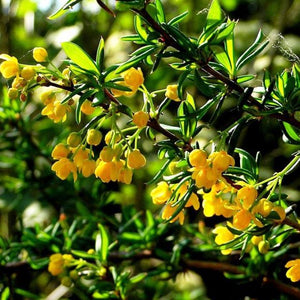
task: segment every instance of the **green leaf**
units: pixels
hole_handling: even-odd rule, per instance
[[[236,56],[234,46],[234,37],[233,30],[227,37],[225,42],[225,46],[226,52],[228,56],[230,62],[231,68],[230,73],[231,77],[235,77],[236,73]]]
[[[232,72],[232,68],[229,56],[228,55],[223,48],[219,46],[214,45],[210,47],[212,50],[217,60],[226,70],[228,74],[231,74]]]
[[[109,241],[107,232],[102,224],[98,224],[99,232],[96,237],[95,250],[96,252],[100,254],[101,258],[101,262],[106,262],[108,253]]]
[[[15,291],[15,293],[26,298],[23,299],[27,299],[36,300],[42,299],[41,297],[25,290],[18,288],[16,288]]]
[[[255,78],[257,76],[253,75],[249,74],[251,75],[242,75],[237,77],[237,83],[243,83],[251,80]]]
[[[199,109],[196,114],[197,114],[197,120],[200,120],[206,115],[210,108],[211,108],[219,101],[220,97],[220,95],[218,95],[212,99],[208,101],[200,108]]]
[[[205,28],[208,29],[213,26],[221,22],[223,18],[222,15],[222,11],[218,0],[213,0],[209,9],[207,17],[206,24]]]
[[[253,44],[241,55],[237,61],[236,66],[237,66],[237,70],[241,69],[246,63],[258,55],[267,45],[269,41],[267,41],[267,40],[261,43],[262,40],[264,36],[260,30]]]
[[[103,69],[104,59],[104,39],[101,37],[98,45],[96,57],[96,63],[100,71],[101,73]]]
[[[230,35],[233,31],[235,27],[236,23],[232,21],[228,21],[227,25],[226,23],[221,24],[217,29],[218,33],[217,34],[211,42],[213,44],[219,44]]]
[[[134,26],[136,31],[141,39],[147,44],[148,34],[146,30],[144,25],[143,27],[143,23],[141,17],[138,15],[136,15],[134,19]]]
[[[186,11],[181,14],[171,19],[168,23],[168,25],[174,25],[180,22],[187,16],[189,12],[187,11]]]
[[[119,74],[136,65],[142,60],[146,58],[147,56],[152,54],[156,49],[156,46],[146,46],[142,48],[146,51],[140,52],[142,53],[138,55],[131,58],[126,62],[118,67],[116,71],[116,74]],[[147,50],[144,49],[146,48]]]
[[[72,8],[73,6],[82,1],[83,0],[70,0],[68,1],[58,10],[53,14],[48,17],[48,19],[53,20],[63,15],[67,10]]]
[[[236,147],[235,152],[239,154],[240,158],[240,167],[247,170],[253,175],[255,179],[257,179],[259,174],[257,173],[259,172],[257,163],[253,156],[251,154],[244,150]]]
[[[168,159],[160,169],[158,173],[149,181],[146,183],[147,185],[155,183],[161,178],[164,172],[165,172],[169,165],[172,161],[174,159],[170,158],[172,159]]]
[[[282,122],[282,128],[283,134],[287,141],[292,144],[300,145],[300,137],[299,130],[298,130],[290,124],[286,122]]]
[[[157,15],[157,21],[158,19],[159,23],[165,23],[166,21],[166,20],[163,7],[161,2],[160,0],[156,0],[155,3],[157,11],[156,17]]]
[[[179,119],[179,123],[184,139],[189,140],[193,135],[195,131],[197,123],[195,114],[195,110],[192,105],[188,102],[186,101],[182,101],[178,108],[177,115]]]
[[[71,250],[71,253],[76,256],[81,258],[88,259],[97,259],[98,257],[97,255],[93,254],[88,254],[87,252],[79,250],[73,250],[75,249]]]
[[[9,287],[5,287],[2,293],[1,292],[1,297],[0,299],[3,300],[9,300],[10,298],[10,291]]]
[[[71,42],[62,42],[62,47],[68,57],[76,64],[83,69],[86,70],[90,71],[98,75],[100,75],[99,69],[98,68],[96,64],[88,54],[79,46],[78,45]]]
[[[214,88],[215,87],[211,86],[204,81],[201,76],[198,70],[195,70],[193,79],[196,86],[199,91],[205,96],[210,98],[214,96],[215,95]]]

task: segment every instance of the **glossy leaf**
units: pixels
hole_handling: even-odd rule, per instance
[[[96,64],[90,56],[79,46],[78,45],[71,42],[64,42],[63,44],[62,42],[62,47],[68,57],[76,64],[83,69],[86,70],[90,71],[96,74],[100,75],[99,69],[98,68]]]
[[[206,29],[208,29],[216,24],[220,23],[223,20],[222,11],[218,0],[213,0],[209,9],[207,17],[206,25]]]

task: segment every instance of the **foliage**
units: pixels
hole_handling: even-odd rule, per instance
[[[93,50],[69,40],[60,44],[66,58],[60,64],[54,58],[54,49],[45,49],[43,44],[31,45],[33,60],[27,64],[20,53],[1,54],[0,70],[7,83],[1,101],[1,168],[5,171],[1,177],[1,204],[2,208],[0,250],[1,270],[1,299],[42,299],[46,297],[81,299],[165,299],[196,299],[217,298],[224,294],[224,288],[230,288],[230,300],[248,296],[272,299],[280,295],[281,299],[299,298],[300,292],[293,283],[300,280],[298,241],[299,227],[298,209],[291,196],[298,189],[300,129],[300,73],[299,58],[294,54],[295,61],[284,68],[251,73],[251,65],[267,51],[270,42],[260,29],[249,45],[238,51],[238,22],[226,16],[218,0],[213,0],[205,14],[200,14],[202,26],[197,33],[190,34],[183,30],[186,18],[198,16],[193,10],[171,15],[166,8],[169,1],[154,0],[117,1],[115,6],[96,0],[105,15],[102,24],[107,29]],[[134,34],[123,34],[122,41],[131,45],[132,53],[123,62],[109,62],[106,41],[112,34],[108,19],[133,18]],[[81,12],[69,10],[80,3],[82,11],[90,4],[80,0],[69,0],[48,18],[53,22]],[[234,10],[240,1],[231,1],[232,5],[222,3],[225,9]],[[195,285],[186,286],[182,273],[191,277]],[[285,156],[278,166],[273,163],[282,150]],[[266,149],[270,136],[273,141],[272,155]],[[42,220],[35,220],[32,215],[33,209]],[[220,289],[215,288],[217,278]]]

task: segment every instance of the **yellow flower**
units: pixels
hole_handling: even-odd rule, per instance
[[[252,215],[248,210],[242,209],[236,213],[233,218],[233,225],[236,229],[243,230],[247,228],[252,219]]]
[[[234,235],[231,231],[229,231],[227,227],[223,226],[217,226],[213,231],[213,233],[217,235],[215,238],[215,241],[217,245],[222,245],[229,242],[233,240],[235,236]],[[221,252],[223,255],[227,255],[231,253],[232,251],[232,249],[225,249],[221,250]]]
[[[292,260],[286,263],[285,267],[290,269],[286,272],[286,276],[293,282],[296,282],[300,280],[300,259],[294,259],[296,260]]]
[[[27,66],[25,67],[21,70],[21,77],[22,77],[26,80],[30,80],[34,77],[36,73],[33,67]]]
[[[163,212],[162,213],[162,217],[164,220],[168,220],[171,223],[176,222],[174,221],[179,220],[179,222],[182,226],[184,222],[184,214],[182,210],[178,213],[176,217],[170,220],[170,219],[177,209],[179,207],[175,206],[173,208],[171,204],[167,204],[164,208]]]
[[[67,139],[67,143],[69,146],[74,148],[75,147],[79,146],[81,142],[81,135],[77,132],[71,132],[68,137]]]
[[[235,162],[232,156],[228,155],[225,151],[219,151],[221,152],[216,152],[212,153],[209,157],[212,161],[213,169],[219,173],[221,173],[225,171],[230,165],[233,166],[234,166]]]
[[[85,162],[89,157],[89,150],[87,149],[80,148],[77,150],[76,148],[75,153],[73,159],[73,161],[77,168],[81,171],[82,167]]]
[[[5,61],[1,63],[0,68],[0,72],[4,78],[10,78],[18,75],[19,73],[19,67],[18,60],[14,57],[10,56],[6,54],[2,54],[1,56],[0,54],[0,59],[4,59]]]
[[[181,101],[180,100],[178,96],[178,85],[168,85],[166,89],[165,96],[168,98],[177,102]]]
[[[286,215],[284,208],[280,206],[276,206],[272,208],[272,213],[273,211],[277,213],[280,219],[279,218],[278,222],[282,222],[285,219]]]
[[[60,121],[64,122],[66,119],[66,115],[70,108],[67,104],[61,104],[59,101],[55,100],[55,101],[48,103],[42,111],[41,113],[42,115],[46,115],[48,118],[52,120],[56,123],[60,122]],[[51,101],[50,98],[49,101]]]
[[[261,254],[265,254],[269,251],[270,247],[270,245],[268,241],[263,240],[259,242],[258,245],[258,249]]]
[[[115,130],[111,130],[106,133],[108,134],[106,134],[104,139],[106,144],[108,145],[112,142],[113,143],[118,143],[121,139],[121,135],[117,132],[113,131]]]
[[[115,153],[113,149],[109,146],[104,146],[100,153],[100,159],[103,161],[108,162],[113,160]]]
[[[167,183],[168,182],[162,181],[157,184],[157,187],[152,190],[150,194],[152,198],[153,203],[156,204],[162,204],[169,200],[172,194],[172,192]]]
[[[251,239],[252,244],[256,245],[257,246],[263,239],[263,235],[259,235],[261,236],[253,236]]]
[[[85,159],[87,160],[84,160],[81,168],[81,172],[84,177],[88,177],[92,175],[93,174],[94,174],[96,167],[96,163],[95,161],[90,159]]]
[[[136,112],[133,116],[133,122],[138,128],[142,128],[146,127],[149,119],[149,117],[148,113],[147,113],[143,111],[140,111]]]
[[[56,172],[56,175],[62,180],[66,180],[70,173],[72,173],[75,182],[77,179],[77,169],[74,163],[68,159],[66,158],[62,158],[56,162],[52,165],[51,169]]]
[[[56,96],[54,91],[50,89],[45,91],[40,94],[40,98],[44,105],[47,105],[51,103],[54,103],[55,99],[56,101]]]
[[[200,208],[200,203],[198,197],[195,193],[192,193],[187,202],[185,206],[185,207],[189,207],[193,206],[194,209],[197,210]]]
[[[133,169],[138,169],[144,167],[146,163],[146,159],[143,154],[141,154],[139,149],[136,149],[134,150],[128,154],[127,161],[129,167]]]
[[[202,167],[206,166],[207,162],[207,155],[205,151],[198,149],[194,149],[189,155],[189,160],[190,164],[194,167]]]
[[[73,257],[73,256],[69,254],[65,254],[55,253],[57,254],[52,254],[49,259],[50,259],[48,267],[48,271],[54,276],[56,276],[62,273],[63,271],[64,266],[68,266],[72,263]]]
[[[121,168],[118,178],[118,181],[126,184],[130,184],[132,180],[132,176],[133,174],[132,169],[130,169],[124,166],[124,167]]]
[[[237,200],[241,202],[243,208],[248,210],[252,205],[256,199],[258,195],[257,191],[254,186],[248,185],[247,185],[238,190],[237,195]]]
[[[67,157],[70,152],[70,149],[69,151],[68,147],[61,143],[60,143],[56,145],[53,150],[51,154],[52,158],[56,160],[58,159],[65,158]]]
[[[122,82],[116,82],[120,85],[126,86],[127,87],[131,89],[131,91],[123,91],[115,89],[111,89],[115,97],[123,96],[123,95],[127,96],[131,96],[135,94],[139,87],[139,86],[143,84],[144,80],[143,74],[140,68],[136,69],[132,67],[121,74],[121,75],[124,79],[124,81]]]
[[[33,49],[33,57],[35,61],[40,62],[45,62],[47,60],[48,54],[46,49],[41,47],[37,47]]]
[[[122,75],[124,79],[126,85],[135,89],[136,89],[143,84],[144,80],[143,74],[141,69],[140,68],[136,69],[132,67],[131,68],[125,71]]]
[[[88,144],[91,145],[95,146],[99,145],[102,139],[102,134],[99,130],[95,129],[89,129],[87,133],[87,137],[86,139]]]
[[[92,106],[92,102],[88,100],[85,100],[81,106],[81,112],[82,112],[87,115],[91,115],[95,110],[96,108]]]
[[[104,182],[107,183],[111,181],[115,181],[118,180],[120,172],[124,166],[124,162],[122,161],[118,161],[114,160],[109,162],[105,162],[101,160],[100,159],[95,170],[95,176],[101,179],[103,183]]]
[[[63,272],[64,260],[62,254],[58,253],[56,254],[52,254],[50,257],[50,261],[48,267],[48,271],[54,276],[56,276],[62,273]]]
[[[254,214],[258,213],[264,217],[267,217],[271,212],[274,206],[272,202],[264,198],[262,198],[252,210],[253,215]]]
[[[217,174],[215,173],[213,169],[212,169],[208,166],[209,167],[201,168],[198,170],[196,169],[192,176],[193,179],[195,179],[196,186],[199,188],[203,188],[210,189],[216,182],[218,178]],[[196,174],[196,178],[195,176]]]

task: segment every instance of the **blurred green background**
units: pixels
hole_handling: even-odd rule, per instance
[[[105,185],[93,178],[81,179],[76,182],[59,180],[51,170],[51,151],[54,146],[67,137],[68,133],[77,129],[72,118],[62,124],[55,124],[40,115],[41,103],[34,96],[23,112],[23,103],[10,104],[6,95],[8,83],[1,77],[0,82],[0,235],[17,241],[20,228],[34,226],[36,222],[44,226],[48,224],[63,212],[70,218],[90,212],[95,212],[95,218],[118,211],[120,207],[131,204],[138,210],[149,209],[159,213],[152,205],[148,193],[149,187],[144,184],[153,177],[162,164],[151,152],[153,145],[145,140],[142,147],[148,154],[149,167],[135,173],[133,185],[127,186],[120,186],[114,183]],[[133,18],[131,12],[118,12],[115,19],[100,9],[95,0],[85,0],[59,19],[51,20],[47,19],[64,1],[0,0],[0,53],[7,53],[17,57],[21,63],[34,63],[32,57],[32,49],[37,46],[45,47],[55,65],[60,66],[65,58],[60,46],[61,42],[72,41],[78,44],[94,57],[100,37],[105,38],[106,66],[125,61],[136,46],[120,41],[120,37],[133,32]],[[251,44],[260,28],[270,43],[266,50],[242,72],[259,75],[249,84],[255,86],[261,79],[262,71],[267,68],[272,74],[289,67],[300,58],[300,0],[282,0],[270,1],[264,0],[220,0],[225,13],[232,19],[238,20],[236,31],[236,50],[239,55]],[[254,155],[260,150],[262,154],[261,178],[264,178],[281,169],[290,160],[290,156],[297,148],[282,142],[279,126],[276,121],[262,120],[252,124],[242,132],[238,145]],[[203,0],[168,0],[162,1],[165,5],[166,14],[169,19],[185,11],[189,11],[189,16],[180,24],[180,29],[188,35],[195,36],[200,35],[210,1]],[[142,66],[146,79],[146,86],[150,91],[165,88],[167,84],[177,82],[179,73],[171,71],[167,63],[163,63],[155,73],[149,76],[149,66]],[[292,201],[300,201],[299,171],[285,178],[286,191]],[[223,114],[216,124],[216,129],[225,128],[233,117],[232,112],[234,103],[230,103],[223,108]],[[197,95],[193,87],[187,87],[198,102]],[[181,295],[185,294],[183,286],[178,286]],[[107,1],[108,5],[114,9],[114,1]],[[138,99],[134,99],[132,105],[138,107]],[[194,298],[177,298],[180,299],[200,299],[198,293]],[[113,190],[112,194],[107,192]]]

